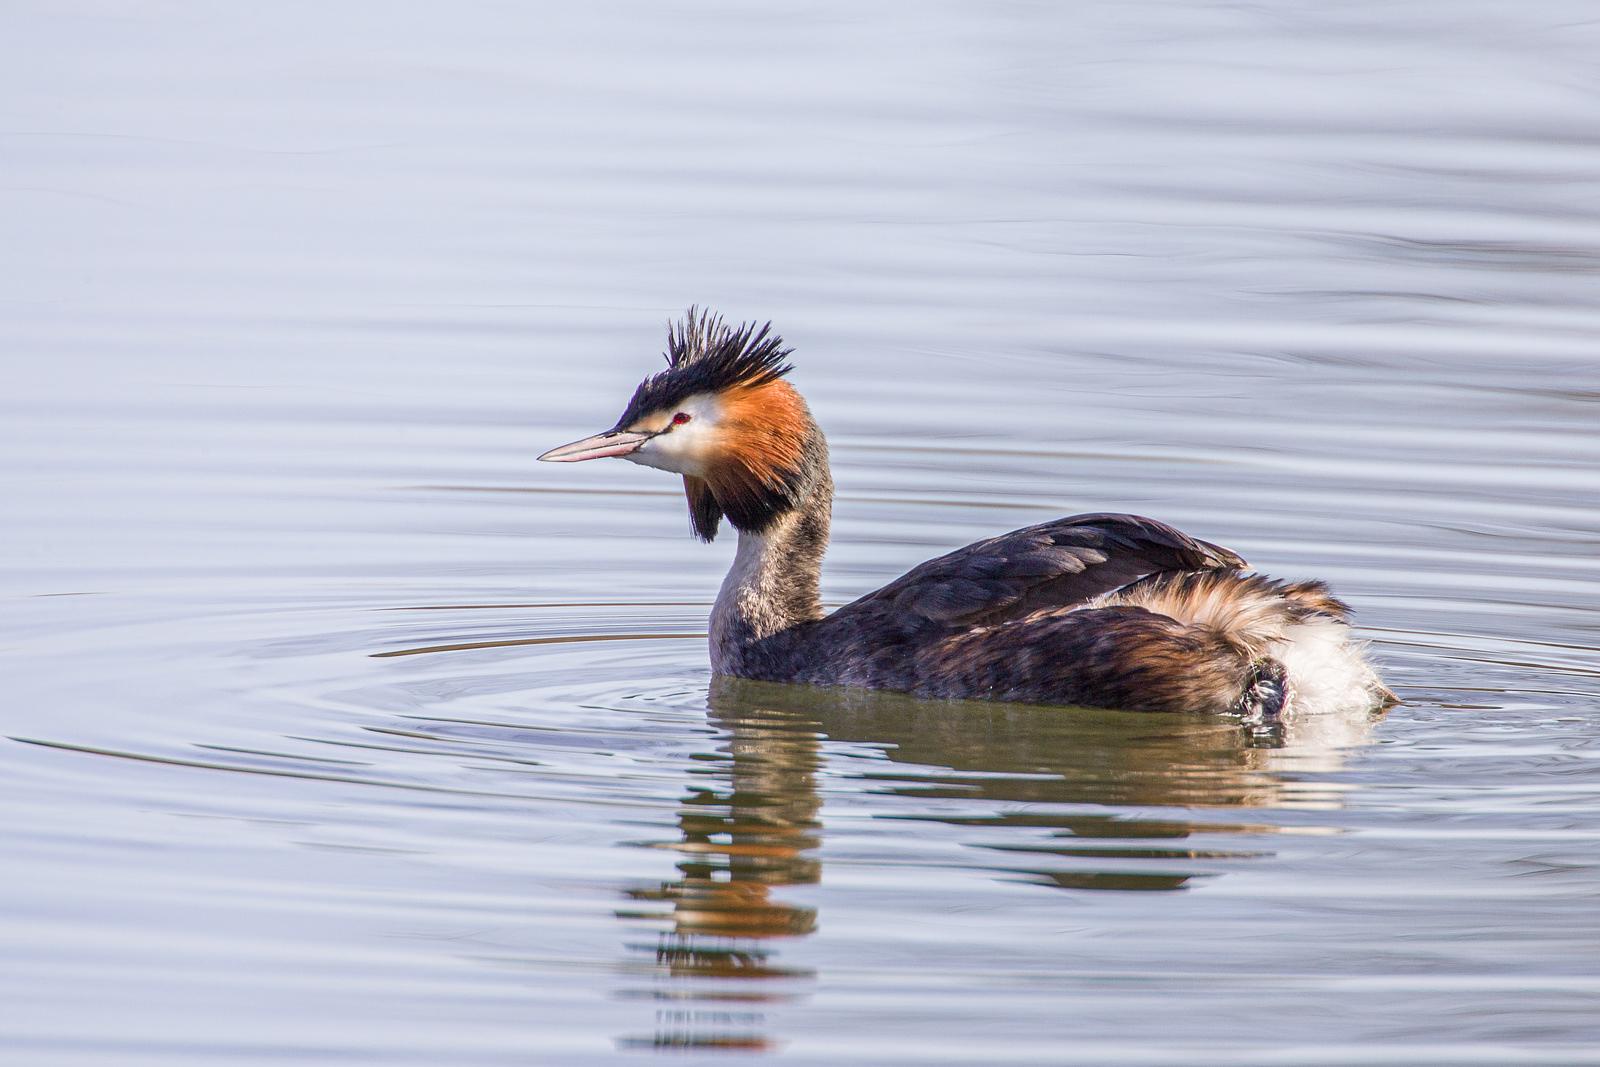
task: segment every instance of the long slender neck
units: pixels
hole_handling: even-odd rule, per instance
[[[819,595],[820,564],[829,538],[833,485],[824,460],[805,495],[760,532],[740,531],[736,557],[722,585],[710,619],[710,656],[714,673],[758,677],[773,677],[773,643],[770,639],[801,624],[824,616]]]

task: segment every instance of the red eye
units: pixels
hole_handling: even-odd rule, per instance
[[[691,421],[691,416],[685,412],[680,412],[673,415],[672,424],[676,426],[685,424]]]

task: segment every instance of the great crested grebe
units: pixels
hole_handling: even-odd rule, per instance
[[[884,587],[828,614],[819,603],[819,571],[829,534],[833,488],[825,439],[800,394],[785,380],[791,351],[768,325],[727,326],[720,317],[691,308],[683,323],[668,327],[665,370],[642,381],[613,429],[545,452],[540,460],[567,463],[613,456],[681,475],[694,534],[711,542],[724,516],[739,533],[737,552],[710,616],[710,658],[714,673],[771,681],[895,690],[921,696],[1086,705],[1133,710],[1228,712],[1273,719],[1285,711],[1361,711],[1395,702],[1349,637],[1349,609],[1317,581],[1289,583],[1243,572],[1242,557],[1154,520],[1120,513],[1065,517],[984,540],[924,563]]]

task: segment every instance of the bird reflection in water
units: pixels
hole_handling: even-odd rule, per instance
[[[718,751],[706,756],[678,810],[677,879],[627,893],[631,899],[659,906],[618,912],[622,918],[667,924],[653,948],[657,985],[643,994],[660,1004],[654,1036],[621,1040],[628,1047],[769,1049],[764,1010],[800,995],[813,970],[780,962],[779,944],[817,930],[816,910],[784,899],[782,889],[820,882],[821,800],[818,783],[824,740],[853,752],[835,767],[834,799],[876,817],[957,827],[974,852],[968,866],[1004,879],[1078,891],[1180,891],[1272,851],[1246,842],[1293,828],[1268,811],[1336,809],[1343,795],[1336,778],[1348,750],[1363,745],[1380,714],[1290,720],[1268,735],[1230,718],[920,700],[890,693],[821,689],[717,677],[709,692],[710,722],[725,733]],[[1259,818],[1229,817],[1225,809],[1259,809]]]
[[[816,929],[816,910],[775,897],[774,890],[818,882],[821,865],[811,854],[819,844],[821,798],[814,778],[820,767],[819,724],[810,717],[728,697],[726,680],[716,680],[711,695],[711,723],[726,732],[723,746],[705,759],[680,806],[677,820],[680,839],[669,846],[680,853],[676,880],[627,892],[630,899],[670,906],[663,910],[618,912],[623,917],[669,923],[653,948],[657,974],[672,979],[728,980],[653,990],[653,998],[676,1006],[658,1010],[656,1035],[647,1039],[625,1039],[621,1044],[669,1049],[718,1048],[757,1050],[769,1047],[767,1039],[753,1029],[764,1021],[758,1008],[793,996],[783,989],[729,988],[753,981],[780,986],[812,977],[813,971],[776,962],[775,941],[808,935]]]

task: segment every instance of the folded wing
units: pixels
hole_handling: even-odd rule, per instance
[[[963,630],[1024,617],[1042,610],[1071,608],[1151,573],[1243,567],[1246,561],[1228,549],[1195,539],[1160,521],[1124,514],[1086,514],[1059,519],[981,541],[924,563],[880,589],[838,610],[830,621],[870,615],[904,630]]]

